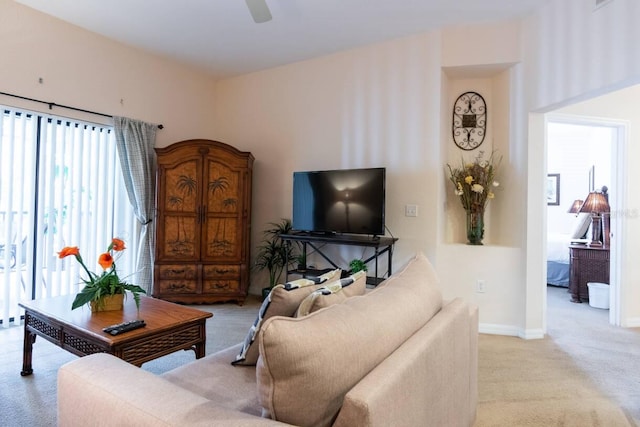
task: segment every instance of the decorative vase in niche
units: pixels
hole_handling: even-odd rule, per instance
[[[104,296],[97,300],[90,302],[91,311],[93,312],[122,310],[123,306],[124,294],[116,294],[112,295],[108,295]]]
[[[466,223],[468,244],[471,245],[483,245],[482,241],[484,236],[484,211],[476,212],[467,211]]]

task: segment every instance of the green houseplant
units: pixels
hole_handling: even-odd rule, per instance
[[[350,270],[350,274],[353,274],[359,271],[368,271],[368,268],[366,264],[363,260],[359,259],[354,259],[350,261],[349,266]]]
[[[87,279],[82,279],[85,284],[84,288],[77,294],[72,304],[72,310],[87,304],[91,305],[93,311],[104,311],[108,304],[106,300],[114,296],[118,296],[118,299],[123,298],[126,291],[131,292],[138,308],[140,303],[140,294],[146,293],[141,287],[124,282],[119,277],[116,269],[116,265],[113,252],[120,252],[126,249],[124,240],[113,238],[106,251],[99,256],[98,262],[104,270],[101,274],[94,273],[88,269],[83,260],[78,247],[64,247],[58,254],[60,259],[73,255],[87,274]]]
[[[258,249],[254,266],[258,271],[267,269],[269,276],[269,285],[261,290],[264,298],[270,291],[278,282],[284,269],[288,267],[287,261],[291,264],[296,261],[296,256],[293,247],[280,239],[280,235],[290,233],[292,229],[291,219],[282,219],[277,223],[269,223],[269,228],[265,229],[263,233],[263,239]]]

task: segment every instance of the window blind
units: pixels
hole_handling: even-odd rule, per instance
[[[113,237],[122,238],[131,248],[137,245],[131,240],[135,235],[135,219],[127,197],[117,156],[115,140],[110,127],[53,116],[1,107],[3,112],[0,128],[0,165],[2,172],[0,180],[0,316],[3,326],[8,326],[10,321],[17,323],[22,313],[18,306],[20,299],[44,298],[77,293],[83,286],[82,277],[87,276],[73,256],[60,260],[56,254],[65,246],[77,246],[87,267],[98,274],[102,271],[97,262],[99,255],[105,252]],[[117,263],[121,277],[132,273],[135,264],[134,253],[123,251]]]

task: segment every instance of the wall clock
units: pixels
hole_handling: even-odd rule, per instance
[[[455,145],[464,150],[469,151],[476,149],[483,143],[486,134],[487,112],[486,102],[482,96],[475,92],[466,92],[459,96],[455,102],[453,108],[452,133]]]

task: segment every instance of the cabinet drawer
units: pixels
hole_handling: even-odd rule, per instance
[[[161,294],[167,294],[190,293],[196,293],[197,287],[197,282],[194,280],[182,280],[177,279],[173,280],[160,280],[158,284],[157,284]]]
[[[240,290],[240,284],[239,280],[231,279],[219,279],[215,280],[205,280],[203,283],[203,293],[208,294],[236,292]]]
[[[186,279],[195,280],[197,276],[197,270],[196,265],[159,265],[159,279]]]
[[[240,265],[203,265],[203,273],[204,279],[216,279],[224,277],[227,278],[239,278],[240,274]]]

